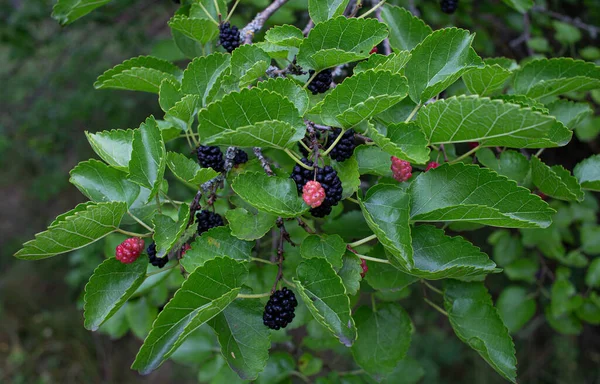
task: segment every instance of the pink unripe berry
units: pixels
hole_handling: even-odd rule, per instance
[[[187,251],[191,249],[191,246],[187,243],[182,246],[181,257],[183,257]]]
[[[139,256],[142,252],[144,248],[144,240],[140,238],[130,238],[125,240],[120,244],[116,248],[115,256],[117,260],[125,264],[133,263]]]
[[[362,279],[363,278],[364,278],[369,269],[367,265],[365,260],[363,259],[361,259],[361,264],[362,272],[360,274]]]
[[[302,197],[305,203],[313,208],[319,207],[323,202],[326,196],[325,191],[319,182],[315,181],[308,181],[303,188],[303,192]]]
[[[397,181],[402,182],[407,181],[412,175],[412,167],[410,163],[393,156],[391,158],[392,163],[391,165],[391,169],[393,173],[393,176]]]
[[[441,165],[437,162],[434,161],[430,162],[429,162],[426,167],[425,172],[430,171],[428,170],[433,169],[438,167]]]
[[[376,45],[375,48],[374,46],[370,52],[370,54],[374,54],[378,52],[378,49]]]
[[[468,145],[470,149],[474,149],[478,147],[479,145],[479,143],[477,142],[469,142]]]

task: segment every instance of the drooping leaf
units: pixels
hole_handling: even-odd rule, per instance
[[[309,107],[309,98],[305,89],[304,89],[293,80],[288,78],[278,78],[274,79],[270,79],[266,81],[262,81],[258,83],[257,88],[272,91],[286,98],[293,103],[301,116],[305,114]]]
[[[396,49],[410,51],[423,41],[426,37],[432,33],[432,29],[420,19],[412,15],[409,11],[404,8],[395,6],[386,3],[382,8],[381,16],[383,21],[388,27],[390,31],[389,41],[391,46]]]
[[[176,15],[168,21],[168,24],[171,29],[178,31],[187,37],[201,44],[205,44],[211,41],[217,37],[219,30],[215,23],[208,19],[196,18],[187,17],[183,15]]]
[[[477,158],[480,163],[489,168],[495,171],[499,174],[517,182],[517,183],[522,184],[530,171],[530,163],[526,157],[519,152],[511,150],[504,150],[497,158],[493,150],[486,148],[482,148],[477,153]]]
[[[509,333],[492,302],[491,297],[482,283],[467,283],[454,280],[447,280],[444,291],[444,301],[451,325],[458,337],[476,351],[503,377],[511,382],[516,383],[516,361],[514,345]]]
[[[297,59],[299,65],[306,69],[313,69],[317,72],[343,64],[368,58],[370,50],[377,45],[387,37],[386,26],[375,19],[369,18],[348,18],[340,16],[315,25],[299,48]]]
[[[336,235],[328,235],[324,234],[322,235],[310,235],[304,239],[301,245],[300,250],[302,257],[306,259],[319,258],[325,258],[334,268],[338,269],[342,267],[342,257],[346,251],[346,244],[340,236]]]
[[[510,333],[514,333],[521,329],[535,315],[536,309],[536,300],[532,297],[528,297],[529,294],[525,288],[518,286],[509,286],[502,291],[496,303],[499,314]]]
[[[497,64],[491,65],[486,64],[484,68],[477,68],[468,72],[463,75],[463,80],[471,93],[483,96],[490,96],[501,91],[508,79],[512,76],[512,72],[504,68]]]
[[[356,339],[357,335],[356,327],[350,313],[350,302],[340,278],[335,272],[330,264],[325,259],[313,258],[302,262],[297,269],[297,276],[294,280],[301,298],[307,306],[314,318],[336,336],[344,346],[350,347]]]
[[[239,175],[234,181],[232,185],[233,190],[245,201],[259,210],[271,214],[283,217],[296,217],[302,215],[309,208],[297,194],[297,189],[294,181],[289,178],[274,177],[270,177],[263,173],[252,172],[248,172]]]
[[[323,22],[341,15],[344,11],[350,0],[308,0],[308,10],[310,17],[315,24]]]
[[[539,148],[554,147],[564,145],[570,140],[572,133],[553,117],[510,103],[473,96],[460,96],[437,101],[428,105],[420,111],[417,117],[417,122],[431,143],[438,144],[466,142],[478,142],[482,145],[489,146],[505,146],[517,148]]]
[[[163,214],[156,214],[153,219],[154,229],[153,238],[156,244],[156,256],[161,258],[163,257],[167,257],[168,252],[177,244],[186,228],[189,217],[189,206],[186,204],[182,204],[179,209],[177,220],[176,222],[168,216]]]
[[[228,258],[220,258],[209,261],[190,274],[187,279],[160,313],[153,325],[153,327],[137,355],[132,367],[142,374],[147,374],[160,366],[182,343],[186,337],[200,326],[224,310],[236,297],[240,290],[241,285],[247,276],[247,269],[244,263]]]
[[[406,65],[405,72],[408,82],[410,98],[416,103],[422,103],[437,95],[457,80],[466,72],[474,68],[480,68],[484,66],[482,59],[477,55],[471,46],[474,36],[465,30],[454,28],[447,28],[438,30],[430,34],[418,45],[413,49],[411,58]]]
[[[250,212],[243,208],[238,208],[226,211],[226,216],[231,228],[231,234],[241,240],[254,240],[262,238],[275,224],[277,217],[273,215],[260,211],[254,213]]]
[[[310,118],[317,122],[327,125],[346,128],[352,127],[387,109],[406,97],[408,89],[406,80],[403,76],[386,71],[379,71],[369,70],[347,78],[331,92],[318,104],[308,112]]]
[[[27,242],[22,247],[14,256],[18,258],[32,260],[47,258],[81,248],[94,242],[115,231],[118,227],[122,218],[127,211],[127,204],[123,202],[85,204],[85,210],[77,208],[67,214],[60,215],[64,218],[51,226],[45,231],[37,234],[35,239]]]
[[[358,365],[377,380],[380,380],[393,371],[397,365],[405,356],[411,341],[412,326],[410,318],[404,309],[397,304],[388,303],[378,306],[376,313],[367,306],[361,306],[354,315],[359,336],[351,349],[354,358]]]
[[[109,258],[97,267],[90,279],[85,288],[84,305],[85,328],[90,330],[95,331],[107,320],[118,311],[121,307],[131,296],[146,278],[146,271],[148,263],[147,258],[140,256],[137,260],[130,264],[125,264],[114,258]]]
[[[569,171],[565,170],[562,166],[558,165],[550,167],[543,163],[536,155],[531,158],[531,166],[533,183],[545,194],[557,199],[569,201],[583,201],[584,194],[576,178],[571,175]]]
[[[111,69],[107,70],[100,76],[94,84],[95,89],[105,89],[110,88],[158,93],[162,81],[166,79],[173,82],[178,83],[183,73],[181,69],[169,62],[152,56],[140,56],[125,61]]]
[[[198,186],[212,179],[219,174],[211,168],[201,168],[196,161],[193,160],[180,153],[172,152],[167,152],[167,159],[166,163],[169,168],[177,178],[186,183],[197,187]]]
[[[74,185],[87,197],[91,200],[97,202],[119,201],[126,202],[129,207],[138,196],[140,192],[140,187],[136,184],[128,180],[125,172],[115,169],[97,160],[91,159],[80,163],[76,167],[71,170],[69,181]]]
[[[429,154],[428,141],[419,126],[415,122],[405,123],[401,122],[396,124],[386,125],[378,124],[376,128],[371,126],[367,134],[381,149],[391,155],[410,162],[418,164],[425,164],[429,159]]]
[[[544,228],[549,226],[554,212],[539,196],[531,194],[527,189],[517,186],[515,182],[509,180],[487,169],[481,168],[475,165],[466,165],[462,163],[450,164],[446,163],[439,167],[420,174],[411,184],[409,191],[411,198],[411,219],[415,221],[457,221],[477,223],[502,227],[529,228],[539,227]]]
[[[52,17],[58,21],[61,25],[65,25],[69,24],[93,11],[94,10],[112,1],[110,0],[58,0],[53,8]]]
[[[105,161],[114,168],[124,171],[128,171],[128,166],[131,155],[134,130],[111,130],[109,131],[103,131],[95,133],[85,132],[87,138],[91,146],[99,157]]]
[[[600,191],[600,155],[594,155],[580,162],[574,169],[573,174],[577,178],[583,189],[595,191]]]
[[[215,94],[219,87],[225,72],[229,67],[231,59],[231,55],[217,52],[207,56],[196,57],[187,67],[183,74],[181,89],[183,93],[199,95],[201,99],[201,105],[205,106],[212,101]]]

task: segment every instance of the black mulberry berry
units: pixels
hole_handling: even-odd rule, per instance
[[[225,22],[219,26],[220,33],[219,34],[219,41],[221,45],[227,52],[231,53],[232,51],[240,46],[240,32],[237,26],[231,26],[229,22]]]
[[[286,287],[281,288],[283,289],[277,291],[272,294],[264,309],[263,318],[263,323],[271,329],[278,330],[285,327],[292,322],[295,316],[294,311],[298,304],[293,292]]]
[[[336,171],[330,166],[326,166],[322,168],[318,167],[316,179],[321,185],[325,191],[326,195],[325,199],[319,207],[313,208],[310,211],[313,216],[318,217],[323,217],[327,215],[331,212],[332,207],[338,204],[342,197],[343,190],[341,181],[338,176]],[[297,165],[296,165],[293,170],[290,177],[294,180],[297,186],[298,193],[302,194],[304,185],[309,181],[314,180],[314,170],[309,170]],[[313,162],[303,158],[302,162],[307,165],[312,166]]]
[[[453,14],[457,9],[459,0],[441,0],[440,3],[441,8],[442,12],[449,14]]]
[[[329,68],[318,73],[315,77],[309,84],[307,88],[315,95],[319,93],[323,93],[330,89],[330,85],[333,80],[332,72]],[[310,69],[309,74],[312,77],[316,71]]]
[[[240,149],[237,149],[235,155],[233,162],[234,167],[235,166],[246,163],[248,160],[248,156],[246,152]]]
[[[211,211],[206,210],[202,210],[197,213],[196,217],[198,225],[198,236],[212,228],[225,225],[224,224],[222,217],[218,214]]]
[[[197,156],[199,164],[203,167],[206,168],[210,167],[211,168],[218,172],[224,172],[224,158],[222,153],[219,147],[215,146],[206,146],[202,145],[197,148]]]
[[[166,265],[168,261],[168,257],[166,256],[165,256],[161,258],[157,257],[156,252],[156,244],[157,243],[153,242],[148,246],[147,251],[146,249],[149,258],[149,262],[154,266],[159,267],[157,268],[162,268]]]
[[[352,156],[356,145],[354,134],[354,130],[350,129],[345,131],[342,137],[333,149],[331,150],[330,155],[331,158],[337,161],[344,161]],[[332,144],[341,133],[341,129],[335,127],[329,135],[328,141]]]

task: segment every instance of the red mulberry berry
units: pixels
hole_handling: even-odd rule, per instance
[[[429,162],[426,167],[425,172],[430,171],[428,170],[433,169],[438,167],[441,165],[437,162],[434,161],[430,162]]]
[[[309,181],[304,185],[302,197],[305,203],[313,208],[319,207],[324,201],[326,196],[325,191],[319,182],[315,181]]]
[[[404,182],[408,180],[412,175],[412,167],[409,162],[400,159],[396,157],[392,156],[391,161],[392,159],[391,171],[392,169],[394,179],[400,182]]]
[[[367,273],[369,268],[368,267],[365,260],[363,259],[361,259],[361,265],[362,271],[360,275],[361,275],[361,278],[364,278]]]
[[[479,145],[479,143],[477,142],[470,142],[468,143],[469,149],[474,149],[478,147]]]
[[[374,46],[370,52],[368,53],[373,54],[374,54],[378,52],[378,49],[376,45],[375,48]]]
[[[124,241],[116,247],[116,259],[125,264],[133,263],[139,256],[142,252],[144,247],[144,240],[140,238],[129,238]]]
[[[182,246],[181,257],[183,257],[187,251],[191,249],[191,246],[187,243]]]

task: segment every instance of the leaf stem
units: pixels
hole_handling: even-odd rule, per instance
[[[544,152],[545,148],[542,148],[538,150],[534,156],[539,158],[540,155]]]
[[[449,164],[453,164],[458,162],[470,156],[476,152],[482,147],[480,146],[478,146],[472,149],[460,156],[449,162]]]
[[[254,299],[266,297],[272,296],[270,292],[265,292],[267,293],[255,294],[239,294],[238,293],[237,298],[248,299]]]
[[[171,205],[176,209],[178,209],[179,208],[171,198],[165,193],[161,191],[162,194],[164,198],[166,198]]]
[[[220,19],[221,13],[221,12],[218,5],[218,1],[217,0],[213,0],[214,5],[217,13],[217,16],[218,14]]]
[[[385,259],[376,258],[360,254],[357,254],[355,255],[362,259],[379,263],[386,264],[390,264],[390,261]]]
[[[310,152],[313,150],[309,148],[303,141],[304,140],[300,140],[299,142],[301,145],[302,146],[309,152]]]
[[[289,286],[293,288],[296,288],[296,285],[292,282],[288,280],[285,278],[281,279]]]
[[[375,234],[372,235],[367,237],[352,243],[349,243],[348,246],[353,247],[353,248],[366,243],[377,238]]]
[[[160,198],[159,197],[158,192],[155,196],[156,203],[158,212],[161,213],[162,213],[161,206]]]
[[[411,112],[407,118],[406,117],[405,123],[409,123],[413,118],[420,108],[421,107],[421,103],[420,103],[415,106],[415,107]]]
[[[264,259],[252,257],[251,256],[250,260],[253,261],[267,264],[277,266],[277,263],[274,263],[270,261]]]
[[[146,224],[140,219],[134,215],[129,211],[128,210],[127,214],[131,217],[138,223],[145,228],[151,232],[155,231],[151,228],[151,227]]]
[[[351,197],[348,197],[345,199],[356,204],[360,204],[358,200]]]
[[[371,303],[374,314],[375,313],[377,312],[376,302],[375,299],[375,295],[373,294],[369,295],[371,296]]]
[[[386,3],[386,0],[382,0],[368,11],[358,17],[359,18],[363,18],[369,15],[374,12]]]
[[[207,10],[204,6],[201,1],[198,1],[197,3],[202,9],[208,18],[214,23],[218,26],[219,26],[219,24],[212,16]]]
[[[315,72],[307,81],[303,87],[303,89],[306,89],[308,86],[312,81],[318,74],[320,72],[315,71]]]
[[[309,166],[305,164],[293,154],[290,150],[286,148],[284,151],[287,155],[299,165],[304,168],[308,170],[314,170],[314,167]]]
[[[143,234],[127,231],[120,228],[117,228],[116,231],[122,234],[133,237],[138,237],[143,238],[152,236],[152,233],[149,233]]]
[[[445,294],[440,290],[426,281],[427,280],[422,279],[421,282],[430,289],[435,292],[441,295]]]
[[[448,313],[440,307],[428,299],[427,298],[423,298],[425,299],[423,300],[439,312],[447,317],[449,317]]]
[[[327,156],[334,148],[339,142],[345,132],[345,131],[343,128],[338,136],[325,152],[322,153],[322,156]]]
[[[230,11],[227,15],[225,21],[226,23],[230,19],[233,13],[238,5],[240,1],[241,0],[236,0],[236,1],[232,7]]]

